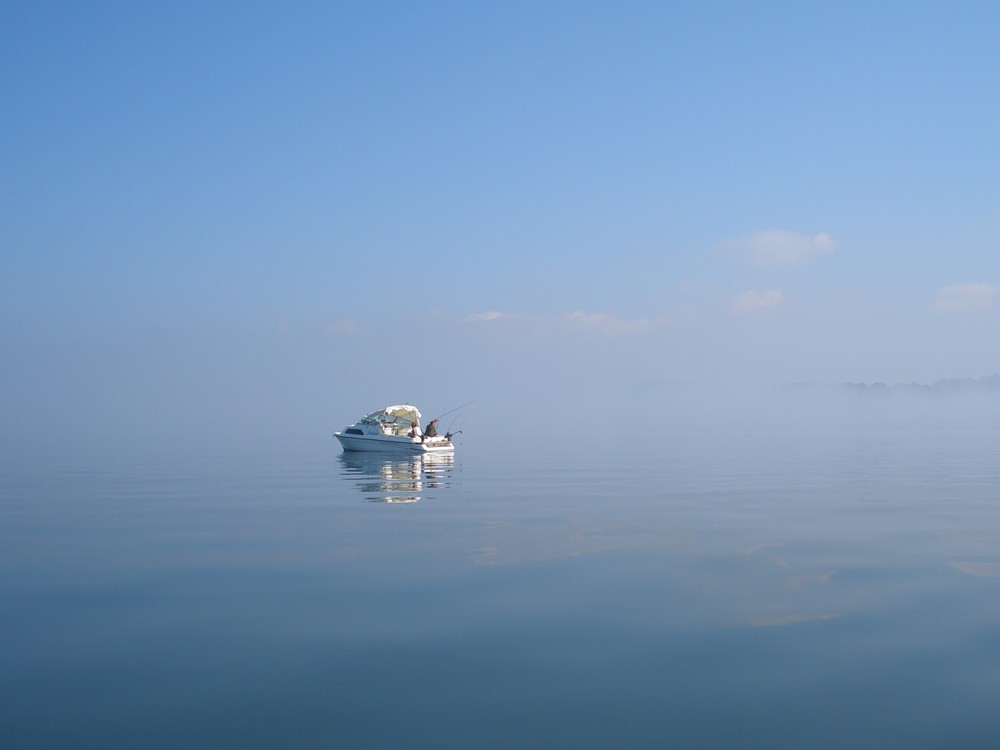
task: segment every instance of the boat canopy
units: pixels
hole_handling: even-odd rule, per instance
[[[417,424],[421,418],[421,414],[417,408],[411,405],[393,405],[367,415],[361,420],[364,423]]]

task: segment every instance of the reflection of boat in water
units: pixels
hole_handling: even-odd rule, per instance
[[[428,434],[421,434],[419,423],[421,415],[416,407],[404,404],[391,406],[368,414],[355,423],[334,434],[346,451],[369,451],[405,453],[445,453],[454,451],[454,446],[451,440],[452,435],[438,436],[431,427],[436,427],[436,419],[428,424]]]
[[[370,452],[345,452],[339,457],[343,467],[342,476],[355,480],[367,502],[410,503],[416,502],[430,490],[434,490],[447,485],[454,462],[454,453],[422,453],[398,457]]]

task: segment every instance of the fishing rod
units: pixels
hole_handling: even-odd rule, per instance
[[[453,418],[447,429],[445,436],[445,440],[449,440],[456,435],[462,434],[462,430],[460,429],[453,431],[453,428],[457,417]],[[459,426],[461,428],[461,422]]]
[[[437,416],[431,421],[435,421],[447,415],[457,411],[480,400],[482,400],[478,398],[449,410]]]
[[[437,434],[437,423],[442,417],[457,411],[482,399],[476,399],[449,410],[429,420],[423,432],[428,435],[433,436]],[[451,436],[455,434],[460,434],[461,430],[455,433],[451,433],[450,430],[446,433],[446,439],[450,439]]]

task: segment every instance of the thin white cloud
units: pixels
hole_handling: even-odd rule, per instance
[[[995,286],[985,283],[965,283],[949,286],[939,291],[935,298],[934,305],[939,310],[949,312],[979,311],[991,308],[995,299],[1000,291]]]
[[[785,300],[782,290],[775,289],[761,292],[752,290],[741,293],[731,303],[731,311],[741,315],[748,315],[767,311],[781,306]]]
[[[505,312],[489,311],[468,315],[465,320],[471,323],[491,323],[499,321],[514,321],[550,330],[555,326],[568,326],[575,329],[598,332],[603,334],[620,335],[646,330],[656,325],[656,321],[646,318],[630,320],[624,319],[614,314],[602,313],[588,313],[582,310],[577,310],[572,312],[555,316],[536,316]]]
[[[984,577],[995,578],[1000,577],[1000,566],[995,563],[987,562],[972,562],[954,561],[950,563],[951,567],[967,575],[978,577]]]
[[[508,320],[517,319],[521,317],[518,313],[507,313],[496,311],[488,311],[469,315],[466,320],[470,322],[490,322],[502,320]]]
[[[812,235],[786,230],[770,230],[760,232],[746,237],[729,240],[723,243],[722,247],[734,250],[746,256],[755,265],[769,266],[792,265],[800,264],[813,257],[831,252],[835,249],[836,243],[829,234],[823,233]]]
[[[615,315],[600,313],[589,314],[578,310],[563,316],[564,320],[572,324],[611,334],[621,334],[643,330],[651,326],[651,322],[647,319],[624,320]]]
[[[777,614],[756,619],[749,621],[747,624],[754,627],[783,627],[815,622],[828,621],[842,617],[842,613],[837,612],[816,614],[804,613],[791,613],[784,615]]]
[[[347,318],[330,324],[327,327],[328,332],[335,336],[342,337],[351,337],[356,336],[362,333],[363,327],[355,320],[351,318]]]

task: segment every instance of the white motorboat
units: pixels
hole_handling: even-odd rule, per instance
[[[424,435],[420,428],[421,415],[418,409],[411,405],[403,404],[390,406],[368,414],[342,431],[334,433],[345,451],[366,451],[420,453],[438,453],[455,451],[451,439],[452,435]],[[435,419],[428,426],[436,423]]]

